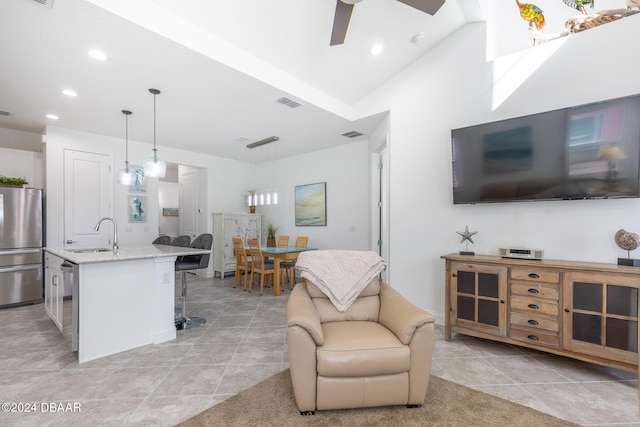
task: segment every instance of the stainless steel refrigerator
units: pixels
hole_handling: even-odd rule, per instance
[[[31,302],[39,302],[43,300],[43,268],[42,257],[43,235],[43,215],[42,210],[43,200],[42,189],[0,187],[0,307],[4,307]]]

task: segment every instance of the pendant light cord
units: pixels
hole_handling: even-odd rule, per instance
[[[153,136],[153,150],[154,154],[153,156],[155,161],[157,162],[156,135],[156,95],[160,94],[161,92],[157,89],[149,89],[149,92],[153,94],[153,127],[154,131]]]
[[[128,118],[132,113],[131,111],[127,110],[123,110],[121,111],[125,116],[125,170],[128,174],[129,172],[128,150]]]
[[[154,152],[154,159],[157,159],[156,139],[156,95],[155,92],[153,97],[154,111],[153,122],[154,134],[153,138],[154,146],[153,150]]]

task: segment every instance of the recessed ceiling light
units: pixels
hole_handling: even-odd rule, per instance
[[[370,51],[371,55],[376,55],[380,54],[383,51],[384,47],[381,43],[377,43],[371,46]]]
[[[67,96],[72,97],[76,97],[79,95],[74,90],[70,89],[65,89],[61,91],[63,92],[62,93]]]
[[[105,53],[99,50],[93,49],[88,51],[89,56],[99,61],[107,61],[109,58]]]
[[[47,114],[45,117],[52,120],[57,120],[60,118],[57,115],[53,114]]]

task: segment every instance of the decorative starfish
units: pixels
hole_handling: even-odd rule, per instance
[[[468,240],[469,242],[474,243],[471,237],[472,236],[478,233],[476,232],[478,231],[470,232],[467,225],[466,227],[465,225],[465,231],[463,232],[455,232],[458,234],[463,237],[462,238],[459,244],[461,244]]]

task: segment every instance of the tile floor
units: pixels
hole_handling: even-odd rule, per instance
[[[46,315],[42,304],[0,310],[0,322],[5,326],[0,337],[0,402],[28,403],[32,413],[0,413],[0,426],[171,426],[288,367],[285,325],[285,308],[289,291],[279,298],[267,293],[261,297],[256,290],[249,294],[232,288],[233,276],[223,278],[201,279],[190,276],[189,313],[205,317],[208,321],[202,328],[179,331],[175,342],[147,346],[80,365],[76,362],[63,337]],[[443,327],[438,327],[432,374],[502,397],[586,426],[640,426],[636,375],[503,344],[457,335],[450,343],[443,341]],[[80,411],[74,411],[74,405],[79,405]]]

